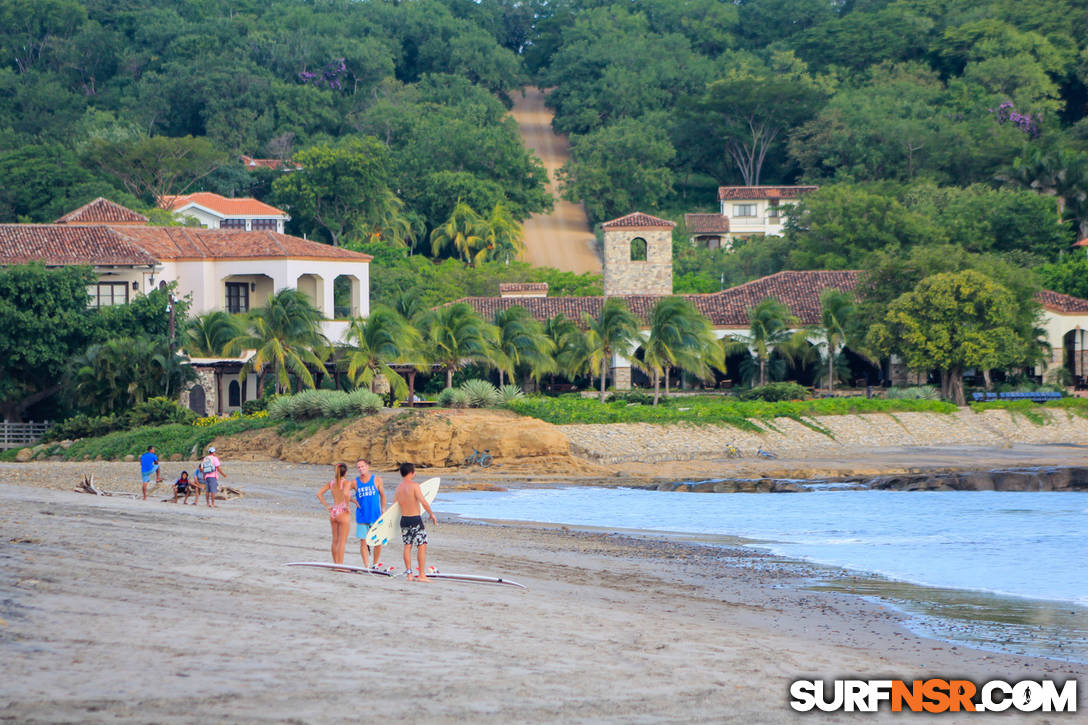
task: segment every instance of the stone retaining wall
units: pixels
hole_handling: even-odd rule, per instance
[[[832,438],[791,419],[778,417],[764,433],[753,433],[726,426],[677,424],[673,425],[638,424],[566,425],[560,427],[570,440],[572,453],[602,464],[675,461],[722,458],[728,444],[735,445],[745,457],[753,457],[759,447],[784,457],[799,458],[823,456],[847,449],[948,445],[999,446],[1015,443],[1088,443],[1088,420],[1059,410],[1049,411],[1050,422],[1042,426],[1004,410],[992,410],[978,413],[965,409],[952,414],[910,413],[825,416],[811,419],[815,424],[830,431]]]

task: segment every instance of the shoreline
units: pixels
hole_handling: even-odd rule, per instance
[[[795,718],[784,696],[791,680],[859,674],[872,677],[1085,680],[1088,666],[1060,660],[989,652],[915,635],[903,627],[899,611],[858,596],[806,588],[819,567],[802,563],[788,567],[766,552],[552,527],[457,522],[444,515],[434,531],[428,559],[443,570],[504,575],[530,587],[526,593],[486,585],[423,584],[322,572],[286,571],[284,561],[328,558],[328,526],[313,497],[327,466],[278,465],[263,473],[259,464],[236,464],[231,482],[247,492],[216,510],[86,495],[50,488],[43,469],[33,485],[14,485],[8,469],[0,468],[0,517],[9,536],[0,552],[0,646],[9,665],[0,690],[0,714],[20,722],[91,721],[193,722],[202,719],[247,722],[287,719],[321,722],[343,720],[358,707],[329,673],[402,677],[409,666],[432,695],[423,701],[401,687],[367,703],[372,715],[398,722],[674,721],[681,712],[692,722],[781,722]],[[1000,722],[1038,722],[1028,714],[1004,714]],[[947,722],[986,722],[986,717],[949,715]],[[398,634],[413,617],[422,617],[407,639]],[[874,722],[897,722],[902,715],[880,712]],[[109,464],[128,474],[133,464]]]

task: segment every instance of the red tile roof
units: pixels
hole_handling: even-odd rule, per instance
[[[160,206],[166,209],[177,211],[191,204],[196,204],[224,216],[244,217],[261,216],[277,216],[288,217],[286,212],[252,198],[229,198],[210,192],[197,192],[189,195],[164,196],[160,200]]]
[[[745,328],[749,325],[748,312],[768,296],[784,302],[803,325],[818,324],[821,316],[820,295],[824,289],[833,288],[852,292],[857,288],[860,272],[851,270],[836,271],[783,271],[716,293],[678,295],[687,299],[717,327]],[[468,297],[460,300],[468,303],[486,319],[492,319],[496,311],[518,305],[525,307],[537,320],[544,321],[560,313],[581,325],[583,313],[596,318],[603,303],[603,297],[560,297],[536,298]],[[1088,313],[1088,300],[1043,289],[1034,298],[1048,310],[1062,313]],[[646,295],[621,295],[629,310],[646,322],[660,296]]]
[[[149,219],[145,216],[104,198],[100,197],[68,213],[56,220],[54,224],[92,224],[99,223],[122,224],[147,224]]]
[[[721,186],[718,195],[719,200],[743,200],[781,198],[798,198],[819,188],[818,186]]]
[[[176,259],[247,259],[292,258],[369,262],[373,256],[270,231],[253,231],[136,225],[128,222],[132,216],[147,219],[117,204],[101,199],[65,215],[62,219],[91,218],[98,216],[118,216],[122,222],[79,224],[68,222],[52,225],[0,224],[0,265],[19,264],[37,260],[49,265],[79,264],[124,265],[145,265]]]
[[[1046,309],[1057,312],[1064,313],[1088,313],[1088,300],[1083,299],[1060,293],[1049,290],[1042,290],[1035,295],[1035,300]]]
[[[850,291],[857,286],[858,271],[785,271],[716,293],[679,295],[687,299],[717,327],[748,327],[748,312],[766,297],[775,297],[787,305],[803,324],[814,324],[820,320],[820,292],[829,287]],[[496,311],[518,305],[525,307],[536,319],[543,321],[561,313],[581,325],[583,313],[596,317],[603,303],[603,297],[559,297],[537,298],[468,297],[457,301],[465,301],[486,319],[492,319]],[[626,295],[621,297],[627,304],[629,310],[646,322],[660,295]]]
[[[547,293],[549,288],[547,283],[542,283],[524,282],[522,283],[500,283],[499,286],[500,295],[514,293]]]
[[[286,169],[298,169],[290,162],[284,161],[280,159],[270,159],[256,158],[244,155],[240,155],[240,160],[247,169],[264,168],[275,170]]]
[[[729,229],[729,218],[720,214],[698,213],[691,213],[684,216],[687,231],[691,234],[721,234],[728,233]]]
[[[271,231],[254,231],[211,229],[191,227],[145,227],[116,228],[118,233],[162,260],[194,259],[299,258],[356,261],[370,261],[372,256],[333,246]]]
[[[58,225],[2,224],[0,228],[0,265],[10,265],[40,262],[46,265],[74,265],[85,264],[133,266],[150,266],[157,262],[156,258],[146,250],[120,234],[118,229],[100,225],[92,226]]]
[[[639,212],[635,212],[619,218],[603,223],[601,228],[608,229],[664,229],[671,230],[677,224],[674,222]]]

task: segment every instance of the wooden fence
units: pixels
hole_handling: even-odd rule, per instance
[[[8,449],[37,444],[42,436],[51,426],[51,422],[30,422],[26,423],[16,422],[0,422],[0,449]]]

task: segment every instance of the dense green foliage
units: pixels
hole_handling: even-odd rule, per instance
[[[667,406],[631,405],[625,401],[606,402],[575,396],[562,396],[557,398],[530,397],[508,402],[507,407],[520,414],[538,418],[554,424],[635,422],[666,423],[683,422],[731,425],[746,430],[761,430],[753,421],[768,420],[778,417],[799,418],[805,416],[898,412],[954,412],[957,408],[949,403],[925,400],[887,400],[856,398],[835,398],[801,401],[764,402],[715,397],[691,397]]]

